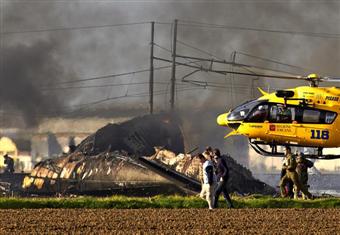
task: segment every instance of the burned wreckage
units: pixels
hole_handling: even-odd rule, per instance
[[[184,141],[178,118],[174,115],[160,114],[158,115],[145,115],[120,124],[109,124],[83,140],[79,145],[75,147],[73,152],[51,159],[40,162],[35,166],[30,175],[26,176],[23,181],[22,186],[25,192],[33,193],[92,194],[105,193],[109,194],[116,193],[128,193],[138,195],[149,195],[153,193],[187,193],[186,189],[196,192],[200,190],[200,161],[189,154],[184,154]],[[228,160],[231,170],[231,189],[240,193],[273,193],[274,189],[267,185],[253,178],[250,171],[238,164],[229,156]]]

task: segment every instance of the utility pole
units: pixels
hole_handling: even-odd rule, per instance
[[[154,66],[153,62],[154,58],[154,22],[151,22],[151,35],[150,52],[150,66],[149,83],[149,87],[150,101],[149,99],[150,107],[150,114],[153,114],[153,98],[154,80]]]
[[[173,33],[172,52],[172,65],[171,84],[171,98],[170,100],[171,108],[172,112],[174,110],[175,102],[175,91],[176,73],[176,51],[177,33],[177,25],[178,21],[176,18],[174,21],[173,29]]]

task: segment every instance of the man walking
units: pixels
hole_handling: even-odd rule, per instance
[[[225,158],[221,156],[219,149],[215,149],[214,152],[214,158],[216,165],[216,170],[217,180],[218,182],[215,191],[214,207],[217,208],[218,204],[218,200],[221,193],[223,193],[223,195],[229,208],[234,208],[234,207],[230,198],[227,187],[227,183],[229,178],[229,170]]]
[[[211,161],[206,159],[202,154],[199,154],[198,157],[200,160],[202,164],[203,178],[202,189],[200,195],[201,198],[206,200],[208,202],[209,208],[209,209],[213,209],[214,207],[214,188],[216,180],[216,177],[214,171],[213,165]]]
[[[280,183],[281,196],[284,197],[285,195],[285,191],[284,187],[289,179],[293,181],[295,190],[294,195],[294,199],[298,199],[298,195],[300,190],[301,190],[303,194],[307,196],[307,198],[311,199],[313,198],[306,188],[302,187],[296,171],[296,167],[297,165],[295,157],[292,155],[289,147],[287,147],[286,150],[286,154],[285,158],[286,162],[286,173],[281,180]]]
[[[302,187],[306,190],[308,190],[308,168],[309,168],[313,167],[314,163],[311,161],[305,158],[304,154],[301,152],[300,152],[297,157],[297,164],[296,171],[298,175],[298,177]],[[306,196],[303,192],[302,194],[302,198],[305,199],[306,197]]]
[[[293,188],[294,186],[293,181],[291,179],[287,179],[286,182],[285,186],[284,184],[285,192],[285,196],[291,198],[295,197],[294,196]],[[283,163],[281,171],[280,180],[280,182],[285,175],[286,175],[287,171],[287,158],[285,158]],[[285,150],[286,151],[285,155],[290,154],[291,154],[291,150],[289,146],[287,146]]]

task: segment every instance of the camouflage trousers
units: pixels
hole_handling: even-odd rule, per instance
[[[297,171],[298,177],[301,183],[302,187],[306,187],[304,188],[308,189],[308,172],[301,171],[303,172]],[[305,199],[308,197],[303,193],[302,194],[302,198]]]
[[[288,169],[286,173],[281,179],[280,184],[281,196],[284,197],[285,195],[285,188],[284,188],[287,183],[288,180],[292,180],[294,185],[294,199],[298,199],[298,195],[300,191],[308,198],[312,198],[312,196],[308,191],[308,187],[307,189],[306,185],[302,185],[296,172],[297,171],[288,171]]]

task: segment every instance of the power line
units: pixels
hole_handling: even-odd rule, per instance
[[[116,24],[98,25],[90,26],[70,27],[65,27],[45,29],[26,30],[20,31],[9,31],[1,32],[1,35],[22,34],[29,33],[51,32],[58,31],[83,30],[88,29],[112,28],[113,27],[128,26],[135,25],[148,24],[152,22],[134,22],[132,23],[126,23]]]
[[[250,65],[223,60],[210,59],[195,57],[178,55],[176,56],[180,58],[185,58],[198,60],[201,61],[210,62],[210,67],[211,67],[213,63],[230,65],[236,67],[243,69],[249,72],[251,72],[255,74],[255,72],[250,69],[257,69],[265,71],[275,72],[288,74],[289,72],[284,71],[280,70],[263,67],[254,65]]]
[[[146,97],[149,95],[148,92],[144,92],[140,93],[134,94],[107,98],[105,99],[98,100],[94,102],[84,104],[76,105],[74,106],[83,106],[80,108],[75,110],[71,110],[71,111],[67,113],[70,114],[83,111],[90,108],[89,106],[91,106],[103,103],[114,100],[128,98],[135,98]],[[209,87],[209,85],[206,87],[200,87],[188,88],[178,89],[177,92],[191,91],[204,90],[213,90],[216,92],[226,92],[223,90],[217,90],[215,89],[222,88],[226,88],[224,87]],[[164,90],[160,90],[155,92],[154,95],[157,96],[164,95],[168,93],[168,89]],[[241,94],[248,94],[248,93],[249,87],[245,85],[245,88],[248,88],[243,90],[245,92],[241,92]]]
[[[150,82],[133,82],[129,83],[111,84],[96,85],[78,86],[60,87],[42,87],[41,90],[44,91],[62,90],[73,89],[78,89],[95,88],[100,88],[115,87],[133,85],[140,85],[147,84]],[[153,82],[156,84],[167,84],[167,82]]]
[[[102,79],[118,77],[130,75],[141,73],[148,72],[150,71],[149,67],[148,69],[143,69],[129,72],[114,74],[105,75],[101,76],[92,77],[88,78],[80,79],[69,81],[55,83],[55,85],[68,84],[80,82],[84,82],[96,80],[100,80]],[[171,64],[170,66],[163,66],[154,68],[154,70],[160,70],[164,69],[171,68]],[[187,65],[189,64],[196,63],[199,61],[191,61],[187,63],[183,63],[180,65]]]
[[[93,102],[82,104],[77,105],[69,106],[66,108],[79,107],[81,108],[74,110],[70,110],[70,111],[65,113],[65,114],[69,114],[78,112],[84,109],[89,108],[89,106],[91,106],[103,103],[114,100],[122,99],[127,98],[138,98],[147,96],[150,94],[147,92],[143,92],[141,93],[137,93],[128,95],[124,95],[120,96],[112,97],[107,98],[98,100]],[[155,91],[154,94],[155,96],[167,94],[169,92],[166,90],[157,90],[159,91]],[[178,91],[180,92],[185,91],[202,89],[203,88],[199,88],[195,87],[197,88],[189,88],[179,89]]]
[[[222,58],[220,58],[213,54],[209,52],[208,52],[184,42],[180,41],[178,41],[179,43],[184,45],[190,48],[215,58],[219,59],[221,61],[211,59],[207,59],[201,58],[202,61],[207,61],[211,62],[211,65],[213,62],[220,63],[229,64],[233,66],[238,67],[248,72],[256,74],[257,73],[251,70],[253,69],[258,69],[266,71],[276,72],[288,74],[290,73],[282,70],[268,68],[254,65],[250,65],[232,62],[229,62]],[[307,69],[300,67],[292,65],[269,59],[257,56],[255,56],[241,52],[236,51],[234,52],[242,55],[247,56],[248,56],[253,58],[265,60],[265,61],[274,63],[287,66],[289,67],[298,68],[304,71],[307,71]],[[191,58],[187,56],[183,56],[177,55],[178,57],[185,58]],[[192,58],[190,59],[195,59],[195,57],[191,57]]]
[[[67,106],[67,108],[77,107],[82,106],[86,106],[93,105],[105,102],[112,100],[127,98],[140,97],[148,96],[149,92],[140,92],[142,93],[137,93],[128,95],[124,95],[102,99],[93,102],[82,104],[75,105],[71,106]],[[192,84],[200,87],[200,89],[204,89],[215,88],[229,88],[232,86],[222,86],[226,84],[214,82],[207,82],[196,80],[186,80],[186,82],[195,82],[190,84]],[[166,90],[161,90],[155,91],[154,95],[163,95],[168,93],[168,89],[164,89]],[[198,87],[194,88],[195,87],[187,88],[178,89],[179,92],[194,90],[199,89]],[[233,86],[245,90],[250,89],[251,89],[249,86],[240,84],[235,86]],[[282,89],[282,87],[277,87],[274,89]],[[266,87],[260,87],[263,89]]]
[[[177,25],[184,26],[197,27],[201,28],[218,29],[229,29],[233,30],[252,31],[258,32],[275,33],[284,34],[297,35],[310,37],[325,38],[332,38],[336,39],[340,38],[340,34],[336,33],[318,33],[312,32],[294,31],[284,30],[264,29],[261,28],[243,27],[238,26],[222,25],[207,23],[205,23],[193,21],[188,21],[182,20],[180,21],[185,23],[180,23]]]
[[[161,49],[165,50],[166,51],[171,54],[172,54],[172,51],[171,50],[160,45],[156,43],[154,43],[155,46],[160,48]],[[186,61],[191,62],[197,65],[200,65],[196,62],[194,62],[188,59],[189,58],[184,58]]]
[[[155,21],[155,24],[164,25],[171,25],[174,23],[170,22],[161,22]]]
[[[212,89],[222,89],[231,88],[231,86],[226,86],[226,84],[225,83],[213,82],[209,82],[197,80],[186,80],[182,82],[182,85],[192,85],[197,87],[195,88],[191,87],[184,87],[180,89],[178,89],[179,92],[193,90],[198,89],[198,88],[207,90]],[[84,104],[81,104],[70,106],[63,107],[67,109],[75,107],[81,107],[78,109],[82,109],[87,106],[90,106],[106,102],[112,100],[114,100],[126,98],[132,98],[143,97],[148,96],[149,92],[141,92],[143,93],[139,93],[127,95],[127,94],[120,96],[115,97],[111,97]],[[240,90],[247,91],[250,89],[249,86],[245,85],[238,84],[238,85],[233,86],[233,88],[237,88]],[[155,95],[160,96],[158,95],[163,95],[168,93],[168,89],[164,89],[166,90],[160,90],[155,92]],[[77,110],[71,110],[67,113],[72,112],[70,113],[77,112],[78,108]],[[216,90],[214,91],[225,92],[225,90]],[[163,82],[160,84],[168,84],[168,82]],[[248,94],[248,92],[240,92],[243,94]],[[114,85],[122,85],[120,84],[111,84]],[[281,88],[274,88],[277,89],[284,89],[280,87]],[[188,84],[183,84],[183,83],[187,83]]]
[[[201,49],[188,44],[182,41],[178,40],[177,41],[177,42],[185,46],[198,51],[202,53],[216,58],[221,60],[225,60],[224,59],[217,56],[211,53]]]
[[[100,76],[93,77],[68,81],[56,83],[57,84],[67,84],[81,82],[97,80],[109,78],[112,78],[117,77],[130,75],[140,73],[148,72],[150,70],[148,69],[143,69],[141,70],[140,70],[128,72],[116,74],[112,74]],[[162,68],[166,68],[167,67],[162,67]],[[168,67],[170,66],[166,66]],[[159,69],[161,69],[160,67]]]
[[[312,69],[302,67],[300,66],[292,65],[282,62],[272,59],[249,54],[244,52],[239,51],[235,51],[235,53],[246,56],[248,57],[257,59],[281,65],[294,68],[299,69],[305,71],[309,71]]]
[[[173,52],[169,49],[165,47],[158,44],[159,43],[154,42],[154,45],[159,48],[162,49],[167,52],[171,53]]]
[[[340,38],[340,34],[336,33],[329,33],[307,32],[299,31],[279,30],[258,28],[248,27],[235,26],[206,23],[194,21],[180,20],[180,22],[185,22],[177,25],[186,26],[198,27],[207,28],[228,29],[250,31],[265,32],[272,33],[276,33],[297,35],[326,38]],[[138,25],[147,24],[152,23],[149,21],[142,22],[137,22],[114,24],[97,25],[89,26],[80,26],[62,27],[52,28],[38,29],[34,29],[18,31],[5,31],[0,33],[0,35],[22,34],[31,33],[49,32],[60,31],[80,30],[91,29],[109,28],[116,27]],[[172,25],[172,22],[155,22],[155,24],[164,25]]]
[[[302,67],[300,66],[293,65],[276,60],[268,58],[262,57],[239,51],[236,51],[235,49],[235,53],[252,58],[258,59],[261,60],[268,62],[294,68],[299,69],[305,71],[311,71],[311,69]],[[182,41],[177,40],[178,42],[179,43],[188,47],[192,49],[196,50],[205,54],[216,58],[225,61],[225,59],[217,57],[217,56],[211,53],[194,46],[191,45]],[[250,65],[248,66],[253,67],[265,70],[270,70],[278,72],[285,72],[283,71],[275,70],[271,69],[263,68],[256,66]]]
[[[44,87],[40,90],[43,91],[58,91],[65,90],[78,89],[82,89],[101,88],[118,87],[123,86],[138,85],[142,85],[149,84],[149,82],[141,82],[139,83],[129,83],[113,84],[95,85],[81,86],[77,86],[59,87]],[[154,84],[165,85],[169,84],[169,82],[154,82]],[[177,84],[180,85],[185,85],[178,82]]]
[[[193,68],[206,72],[213,72],[215,73],[224,75],[229,74],[243,75],[259,77],[272,78],[291,79],[297,80],[297,79],[301,80],[305,80],[306,79],[302,76],[293,76],[279,75],[275,75],[259,74],[254,72],[250,73],[233,71],[227,70],[214,70],[211,68],[205,68],[202,66],[197,66],[186,64],[185,66]],[[167,59],[155,57],[156,60],[158,60],[171,63],[171,61]],[[183,63],[177,62],[175,63],[178,65],[184,65]]]

